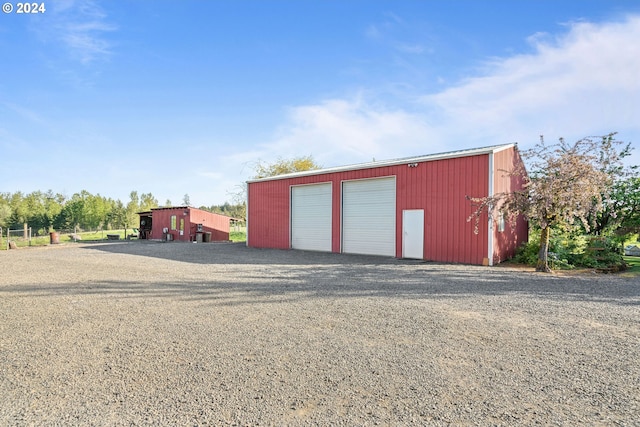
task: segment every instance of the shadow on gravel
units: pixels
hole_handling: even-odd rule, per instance
[[[274,264],[289,265],[320,264],[334,264],[338,262],[346,262],[358,264],[377,264],[398,262],[393,258],[386,257],[289,250],[248,248],[244,242],[236,243],[219,242],[209,243],[163,242],[138,240],[86,245],[85,249],[163,259],[182,262],[211,265],[220,264],[263,264],[270,265]]]
[[[196,276],[182,275],[182,267],[171,277],[158,276],[145,279],[141,282],[116,277],[112,280],[100,278],[89,283],[53,284],[40,284],[0,287],[0,295],[12,293],[32,293],[38,295],[111,295],[115,297],[172,298],[191,300],[205,300],[228,305],[301,300],[313,298],[390,297],[397,298],[424,299],[514,295],[571,301],[587,301],[628,305],[640,305],[640,282],[636,279],[628,279],[612,276],[559,276],[520,271],[515,269],[441,264],[381,257],[298,251],[247,248],[244,244],[228,243],[205,244],[128,242],[85,246],[86,250],[93,250],[206,265]]]

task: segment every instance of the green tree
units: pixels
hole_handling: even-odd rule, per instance
[[[254,174],[250,179],[259,179],[286,174],[320,169],[322,167],[315,162],[312,155],[308,155],[287,159],[279,158],[275,161],[270,163],[259,161],[254,165]],[[236,206],[233,210],[233,214],[229,215],[240,219],[246,219],[246,184],[238,185],[238,191],[228,192]]]
[[[99,194],[93,195],[87,193],[85,197],[84,210],[83,215],[84,219],[83,228],[95,230],[105,226],[108,222],[108,219],[111,206],[108,200]]]
[[[615,132],[602,137],[584,138],[571,145],[561,138],[557,144],[546,145],[542,137],[534,148],[521,152],[522,156],[528,164],[529,174],[523,166],[504,173],[523,180],[525,184],[522,190],[497,194],[492,197],[470,198],[475,205],[475,210],[470,219],[475,218],[477,224],[482,213],[486,211],[495,218],[500,215],[507,215],[513,222],[518,215],[523,215],[541,229],[541,234],[536,271],[550,271],[548,260],[549,237],[552,229],[556,227],[567,229],[575,227],[579,224],[589,231],[593,224],[592,220],[597,213],[602,211],[610,198],[614,177],[611,172],[622,166],[622,162],[618,148],[623,143],[614,138]]]
[[[254,174],[253,179],[257,179],[303,171],[316,170],[322,168],[314,160],[312,155],[287,159],[279,158],[275,161],[271,163],[267,163],[259,160],[254,168]]]
[[[5,228],[9,226],[12,213],[9,198],[10,200],[10,193],[0,193],[0,227]]]
[[[150,193],[145,193],[141,194],[140,199],[140,205],[139,207],[141,212],[144,211],[148,211],[159,206],[158,203],[157,199],[149,192]]]
[[[612,186],[609,198],[604,204],[604,209],[596,214],[593,220],[594,226],[591,230],[591,234],[612,237],[621,244],[632,234],[637,234],[640,230],[640,179],[634,169],[625,174],[628,176],[617,178]]]
[[[130,194],[130,200],[126,206],[126,217],[123,224],[125,229],[125,236],[128,227],[139,227],[139,216],[136,214],[141,211],[140,206],[140,198],[138,195],[137,191],[132,191]]]
[[[115,228],[124,228],[128,227],[128,217],[127,210],[121,200],[117,200],[113,202],[109,215],[109,223]]]
[[[20,227],[24,224],[28,222],[29,216],[29,210],[23,193],[19,191],[11,194],[9,199],[9,203],[11,210],[11,216],[9,222],[9,227]]]
[[[622,215],[621,228],[628,229],[628,232],[636,234],[640,232],[640,177],[633,177],[626,181],[621,190],[621,194],[626,194],[625,200],[626,202],[622,210],[621,217]]]
[[[65,201],[65,197],[61,194],[54,194],[52,190],[48,190],[44,195],[44,217],[47,231],[50,231],[55,225],[57,219],[61,214],[63,205]]]
[[[227,216],[239,219],[245,219],[245,207],[244,203],[232,204],[226,202],[222,205],[213,205],[209,207],[201,206],[200,209],[215,213],[219,213]]]

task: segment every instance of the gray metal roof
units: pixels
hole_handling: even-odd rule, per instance
[[[497,145],[470,149],[460,150],[421,156],[378,161],[342,166],[297,172],[256,179],[248,180],[247,183],[285,179],[297,177],[317,175],[355,170],[383,167],[409,163],[415,163],[445,159],[464,157],[494,153],[511,148],[518,144],[515,143]]]

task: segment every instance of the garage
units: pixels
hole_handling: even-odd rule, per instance
[[[513,256],[518,246],[527,240],[527,222],[522,216],[515,222],[498,228],[488,217],[482,218],[477,226],[469,218],[475,210],[471,199],[490,196],[523,188],[523,180],[515,180],[505,172],[522,163],[516,144],[503,144],[470,149],[297,172],[247,181],[247,246],[258,248],[299,249],[414,259],[439,262],[493,265]]]
[[[344,253],[395,256],[396,246],[396,184],[395,177],[387,177],[378,179],[366,179],[343,182],[342,221],[343,225],[342,236],[342,249]]]
[[[292,249],[323,251],[331,252],[332,212],[332,186],[330,182],[320,184],[296,186],[291,186],[291,245]]]

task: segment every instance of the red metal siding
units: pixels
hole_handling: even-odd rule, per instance
[[[286,249],[290,248],[289,227],[290,193],[291,180],[277,180],[252,183],[248,185],[248,239],[247,244],[253,247]]]
[[[211,241],[224,241],[229,240],[229,235],[230,227],[229,222],[230,218],[223,215],[212,213],[198,209],[181,207],[167,208],[152,209],[152,234],[150,238],[155,239],[160,239],[164,238],[163,228],[168,228],[170,233],[175,241],[193,241],[195,238],[196,228],[196,224],[203,224],[203,231],[212,233]],[[171,216],[176,215],[176,230],[171,230]],[[184,219],[184,227],[183,234],[180,236],[180,220]]]
[[[424,259],[433,261],[481,264],[487,251],[486,221],[481,222],[479,233],[474,235],[472,222],[466,222],[472,207],[466,199],[466,195],[475,196],[486,195],[488,190],[488,155],[474,156],[419,163],[417,167],[398,166],[397,175],[398,184],[397,204],[398,220],[397,245],[397,256],[401,255],[401,211],[407,209],[425,209]]]
[[[466,200],[466,196],[480,197],[488,195],[489,167],[488,154],[418,163],[416,167],[409,167],[405,164],[284,179],[249,183],[248,245],[254,247],[265,247],[286,249],[290,247],[289,227],[290,186],[331,181],[333,186],[332,250],[340,253],[341,225],[341,181],[348,180],[392,176],[396,176],[396,256],[400,257],[402,253],[402,211],[406,209],[425,209],[424,259],[434,261],[482,264],[488,250],[487,219],[481,220],[478,234],[473,233],[474,223],[466,221],[472,211],[471,204]]]
[[[497,263],[513,257],[518,247],[528,240],[528,222],[521,216],[517,218],[516,224],[512,226],[509,221],[505,221],[505,227],[503,232],[498,231],[497,223],[494,229],[494,251],[493,262]],[[494,154],[494,194],[498,194],[504,192],[509,192],[522,187],[523,183],[522,178],[508,175],[507,173],[523,162],[516,148],[509,148],[511,149],[501,151]]]
[[[203,224],[203,232],[207,232],[211,233],[211,241],[229,241],[230,225],[230,218],[226,216],[197,209],[190,209],[190,224],[189,233],[193,240],[195,238],[197,230],[197,224]]]
[[[173,240],[180,241],[189,241],[188,220],[188,208],[182,208],[168,209],[163,208],[159,209],[152,209],[152,232],[151,239],[160,239],[164,238],[163,228],[169,228],[169,233],[173,235]],[[185,223],[184,235],[180,236],[179,227],[180,229],[180,219],[184,219]],[[171,230],[171,216],[176,215],[176,230]]]

